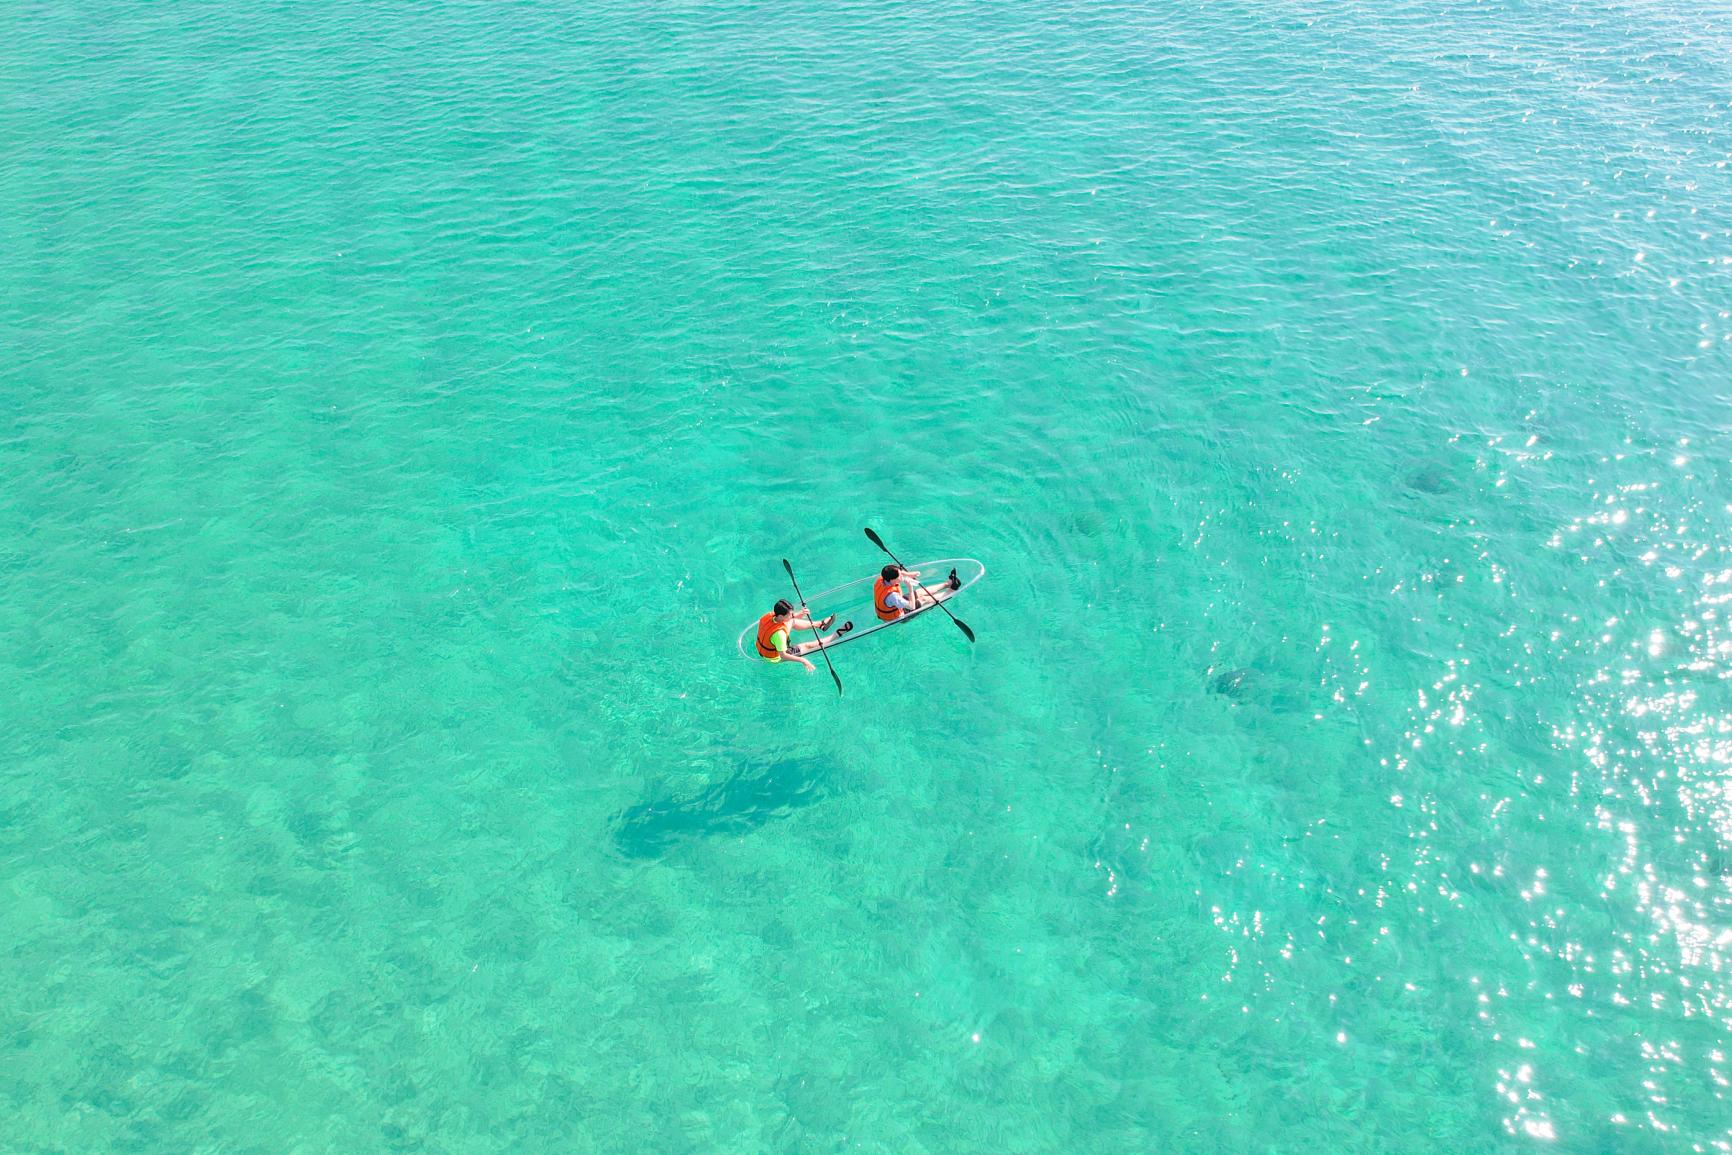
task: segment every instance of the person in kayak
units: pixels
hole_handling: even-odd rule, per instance
[[[758,623],[756,647],[759,656],[773,663],[788,659],[803,665],[810,672],[816,668],[803,655],[817,649],[820,644],[828,645],[852,629],[852,622],[846,622],[832,634],[822,639],[799,643],[792,643],[792,632],[798,628],[821,632],[834,622],[834,613],[820,622],[814,622],[785,599],[776,602],[771,612],[762,615]]]
[[[892,563],[884,566],[874,584],[874,607],[877,617],[882,621],[893,621],[918,608],[923,608],[945,599],[961,587],[955,568],[951,571],[945,583],[935,591],[928,591],[918,586],[919,571],[906,570]],[[909,588],[904,592],[905,583]]]

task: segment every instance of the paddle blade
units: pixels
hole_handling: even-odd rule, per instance
[[[790,562],[785,557],[782,561],[784,568],[791,580],[793,579],[793,573]]]
[[[870,540],[879,548],[888,553],[888,550],[877,533],[871,527],[865,527],[864,531],[866,536]]]
[[[952,614],[951,618],[971,643],[975,642],[975,635],[971,628],[964,622]]]
[[[830,670],[837,689],[839,697],[843,695],[843,688],[839,676],[831,665]]]

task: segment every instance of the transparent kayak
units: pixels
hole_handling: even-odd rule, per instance
[[[854,622],[853,629],[825,647],[830,650],[926,615],[944,616],[934,603],[924,603],[916,610],[892,621],[879,621],[873,608],[873,586],[879,572],[873,570],[859,579],[809,596],[807,602],[813,620],[821,620],[831,614],[837,615],[831,631],[847,621]],[[919,585],[942,596],[951,569],[955,570],[961,586],[942,601],[947,602],[960,595],[984,576],[985,565],[974,558],[947,558],[913,564],[910,568],[920,573]],[[755,616],[739,635],[737,644],[740,654],[757,662],[756,633],[758,620]],[[798,630],[790,641],[794,644],[815,640],[813,631]],[[815,650],[807,657],[817,657]]]

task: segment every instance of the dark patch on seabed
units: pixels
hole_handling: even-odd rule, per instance
[[[823,798],[827,791],[822,765],[813,758],[792,758],[769,761],[742,761],[732,773],[692,796],[656,798],[628,807],[617,817],[615,845],[626,857],[641,858],[657,857],[684,840],[727,835],[740,836]]]
[[[1311,698],[1288,670],[1272,674],[1255,666],[1212,668],[1208,671],[1206,685],[1208,692],[1227,700],[1233,707],[1246,707],[1277,714],[1304,712],[1314,709]]]
[[[1409,471],[1404,480],[1408,488],[1419,493],[1431,495],[1440,495],[1452,492],[1455,488],[1455,483],[1453,478],[1444,466],[1434,463],[1425,463]]]
[[[1209,687],[1211,692],[1235,699],[1243,698],[1247,692],[1255,686],[1256,678],[1255,672],[1247,668],[1232,668],[1214,675],[1210,680]]]

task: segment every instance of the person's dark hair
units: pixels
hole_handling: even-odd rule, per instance
[[[883,580],[887,582],[897,580],[901,572],[898,566],[891,564],[886,564],[881,571],[881,576]]]
[[[791,614],[794,608],[790,602],[785,599],[780,599],[775,604],[773,608],[773,613],[777,616],[783,616]]]

